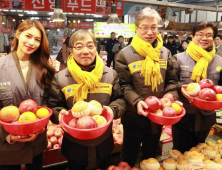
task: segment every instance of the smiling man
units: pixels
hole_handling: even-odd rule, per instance
[[[136,31],[137,35],[133,39],[131,44],[120,51],[117,56],[116,63],[116,70],[119,76],[125,99],[127,103],[126,111],[122,119],[124,131],[122,157],[122,161],[128,162],[131,167],[133,167],[142,143],[142,160],[156,157],[157,149],[162,130],[162,126],[154,123],[147,118],[147,112],[143,111],[148,107],[144,101],[148,96],[155,96],[159,98],[163,98],[164,92],[170,91],[167,89],[174,89],[172,92],[175,98],[177,97],[177,77],[173,65],[174,61],[172,59],[170,51],[163,47],[163,41],[161,36],[158,31],[158,23],[161,18],[155,10],[148,7],[140,11],[135,18]]]
[[[222,57],[222,45],[221,47],[222,41],[222,36],[221,35],[217,35],[214,40],[214,41],[216,48],[216,54]]]
[[[194,82],[198,83],[202,79],[209,79],[213,81],[215,85],[218,85],[218,81],[221,81],[220,69],[216,69],[222,67],[222,58],[215,54],[215,48],[213,44],[214,38],[216,37],[218,30],[216,24],[207,21],[203,21],[193,27],[192,34],[192,40],[189,44],[186,51],[178,54],[174,57],[177,59],[177,67],[178,72],[177,74],[181,84],[184,85]],[[172,126],[173,142],[173,147],[183,153],[183,152],[188,151],[199,143],[205,143],[205,140],[208,135],[211,128],[216,122],[216,115],[215,111],[208,111],[199,109],[188,101],[193,101],[192,100],[185,90],[186,86],[182,86],[181,91],[183,93],[179,93],[179,97],[183,104],[186,111],[186,115],[176,124]]]

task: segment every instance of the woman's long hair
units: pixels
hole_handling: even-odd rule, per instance
[[[40,22],[36,20],[26,19],[21,23],[16,31],[16,36],[14,37],[13,46],[12,52],[17,51],[18,46],[19,36],[22,32],[27,30],[33,27],[36,27],[41,33],[41,42],[39,48],[33,53],[31,55],[29,60],[30,60],[35,69],[35,72],[36,76],[35,76],[37,84],[42,87],[50,87],[52,78],[53,78],[55,71],[53,67],[49,62],[50,54],[48,38],[47,38],[44,27],[43,26]]]

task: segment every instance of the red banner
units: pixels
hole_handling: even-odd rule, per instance
[[[98,0],[62,0],[61,2],[62,8],[64,12],[73,13],[84,13],[108,15],[111,13],[111,7],[113,2],[112,1]],[[0,9],[18,9],[34,11],[46,11],[51,12],[54,10],[55,6],[55,0],[0,0]],[[123,2],[115,2],[115,3],[117,7],[117,14],[119,15],[123,15]]]
[[[70,22],[68,26],[66,27],[69,28],[77,28],[88,29],[92,29],[93,27],[93,22],[82,22],[78,23],[78,22],[73,23],[75,22]],[[51,22],[48,20],[39,20],[45,28],[64,28],[65,26],[65,22]]]

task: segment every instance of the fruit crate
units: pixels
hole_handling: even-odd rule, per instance
[[[62,156],[61,149],[60,147],[59,149],[55,149],[47,150],[44,152],[44,161],[43,165],[46,166],[59,163],[62,162],[67,161],[67,159],[63,154]]]

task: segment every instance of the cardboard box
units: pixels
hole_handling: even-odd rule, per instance
[[[160,157],[161,156],[169,156],[170,154],[171,149],[172,151],[173,145],[172,138],[166,140],[164,140],[159,143],[158,152]]]
[[[48,150],[44,152],[44,161],[43,165],[45,165],[43,166],[53,164],[65,161],[67,161],[67,158],[66,157],[62,155],[61,150],[62,149],[50,149],[52,150]]]

